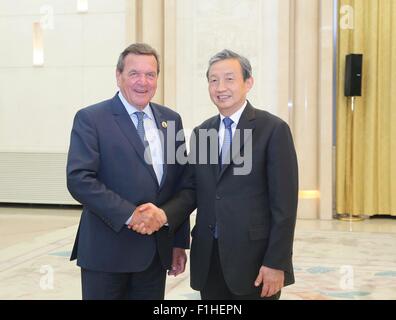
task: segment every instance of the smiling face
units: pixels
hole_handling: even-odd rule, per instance
[[[121,73],[118,69],[116,72],[117,84],[126,100],[132,105],[141,110],[149,103],[155,94],[157,86],[158,75],[157,70],[157,61],[153,55],[142,55],[128,54],[124,60],[124,68]]]
[[[209,93],[212,101],[217,106],[220,113],[225,116],[230,116],[241,108],[245,101],[247,94],[253,86],[253,78],[251,77],[245,80],[243,78],[242,67],[237,59],[224,59],[226,60],[221,60],[214,63],[210,66],[208,74],[209,88]]]

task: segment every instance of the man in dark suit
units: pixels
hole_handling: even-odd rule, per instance
[[[158,209],[154,204],[144,204],[137,209],[139,215],[147,214],[160,217],[168,222],[171,229],[175,230],[197,206],[196,222],[192,232],[191,259],[191,287],[200,291],[202,299],[279,299],[282,287],[294,283],[292,260],[292,253],[298,194],[298,172],[297,159],[290,129],[286,123],[270,113],[254,108],[246,99],[247,94],[254,84],[250,64],[247,59],[229,50],[222,50],[210,60],[207,74],[210,96],[221,114],[207,120],[194,130],[190,153],[190,163],[186,171],[185,184],[182,191]],[[133,225],[134,230],[144,233],[151,230],[150,220]],[[212,139],[203,132],[218,132],[218,139]],[[220,145],[213,148],[213,141]],[[218,163],[213,163],[212,159],[219,159]]]
[[[160,221],[150,234],[142,235],[127,227],[135,220],[134,212],[140,204],[148,202],[161,205],[176,192],[183,167],[176,163],[166,163],[167,155],[168,123],[173,123],[177,130],[182,130],[181,118],[177,113],[163,106],[150,102],[156,91],[159,68],[158,56],[155,50],[146,44],[132,44],[122,52],[119,58],[116,71],[117,84],[120,90],[113,98],[78,111],[75,117],[71,137],[67,166],[67,186],[72,196],[84,206],[71,258],[76,260],[81,269],[83,299],[164,299],[166,270],[171,269],[169,274],[176,275],[184,271],[186,260],[185,249],[189,247],[189,223],[185,222],[174,236],[170,234],[167,227],[158,228],[164,223]],[[184,141],[173,141],[179,147]]]

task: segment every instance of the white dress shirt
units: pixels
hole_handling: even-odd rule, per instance
[[[245,102],[241,108],[229,117],[233,122],[231,126],[232,136],[234,136],[236,129],[237,126],[241,116],[247,104],[247,100]],[[225,117],[224,115],[220,114],[220,118],[219,133],[218,132],[219,138],[219,155],[222,148],[222,146],[224,141],[225,127],[223,120]]]
[[[119,97],[127,111],[136,128],[138,123],[137,115],[133,113],[143,111],[145,114],[143,119],[146,139],[149,145],[153,168],[155,172],[159,186],[160,186],[163,174],[163,153],[159,130],[156,125],[155,119],[149,104],[142,110],[140,110],[128,103],[128,102],[122,95],[121,91],[119,91]]]

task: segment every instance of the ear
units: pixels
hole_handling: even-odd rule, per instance
[[[255,78],[251,77],[247,79],[246,78],[245,84],[248,91],[250,91],[251,87],[252,88],[254,84],[254,79]]]
[[[119,72],[120,71],[116,69],[116,77],[118,87],[120,83],[121,73]]]

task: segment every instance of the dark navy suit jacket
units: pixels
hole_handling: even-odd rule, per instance
[[[171,263],[172,247],[189,248],[189,224],[187,220],[174,236],[165,226],[152,235],[141,235],[127,228],[125,223],[138,205],[148,202],[160,205],[171,197],[177,190],[183,168],[180,164],[165,164],[162,181],[159,186],[153,167],[144,161],[144,148],[130,117],[117,94],[112,99],[101,102],[78,111],[74,119],[67,164],[67,186],[72,196],[84,206],[77,235],[70,260],[77,259],[77,263],[80,267],[91,270],[107,272],[138,272],[146,269],[150,264],[157,249],[163,266],[169,270]],[[174,121],[177,132],[183,128],[180,115],[166,107],[150,103],[157,126],[163,134],[162,146],[166,157],[168,128],[162,124]],[[185,141],[176,141],[176,149],[170,148],[175,151]]]

